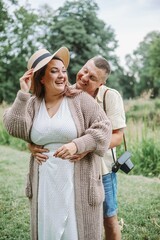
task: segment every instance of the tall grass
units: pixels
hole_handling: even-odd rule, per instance
[[[135,166],[131,173],[134,174],[141,174],[145,176],[160,176],[160,147],[159,149],[160,143],[160,99],[152,100],[148,100],[140,99],[138,100],[134,100],[126,102],[125,103],[127,122],[127,127],[125,131],[127,143],[128,150],[132,152],[132,160]],[[124,150],[123,143],[118,149],[118,155],[121,155]]]
[[[141,174],[145,176],[159,176],[160,172],[160,137],[158,137],[160,134],[160,129],[158,128],[152,130],[151,128],[147,127],[145,122],[133,122],[132,120],[128,122],[128,126],[126,132],[128,149],[131,151],[132,155],[132,161],[134,162],[135,166],[133,170],[132,169],[132,174]]]

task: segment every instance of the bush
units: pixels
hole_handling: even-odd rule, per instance
[[[160,175],[160,150],[159,146],[160,144],[159,142],[154,140],[155,139],[145,139],[143,138],[141,142],[137,142],[132,143],[129,147],[129,151],[133,154],[132,155],[131,159],[135,166],[131,172],[131,174],[142,175],[147,176],[151,176],[151,177],[155,176],[159,177]],[[124,151],[124,149],[122,145],[119,149],[118,147],[117,155],[120,156]]]
[[[159,143],[157,142],[153,139],[142,139],[141,143],[134,147],[133,145],[133,160],[135,164],[135,168],[133,169],[133,173],[137,174],[141,174],[145,176],[159,176],[160,172],[160,152]]]
[[[23,150],[27,150],[27,146],[26,142],[20,139],[10,136],[8,133],[5,129],[2,123],[0,123],[0,144],[3,145],[9,145],[13,147],[23,151]]]

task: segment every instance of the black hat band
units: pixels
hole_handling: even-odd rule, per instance
[[[32,64],[31,68],[35,68],[38,63],[44,59],[48,57],[53,56],[49,53],[46,53],[40,56],[40,57],[36,59],[34,63]]]

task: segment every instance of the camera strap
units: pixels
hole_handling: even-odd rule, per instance
[[[106,108],[106,104],[105,100],[106,94],[109,89],[106,89],[105,93],[104,91],[103,100],[103,108],[106,114],[107,114]],[[127,148],[125,135],[123,132],[123,136],[124,148],[126,152],[127,150]],[[116,162],[114,154],[113,148],[111,148],[112,155],[114,162]]]

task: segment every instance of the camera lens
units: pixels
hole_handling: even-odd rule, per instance
[[[112,171],[116,173],[118,170],[119,169],[117,165],[115,163],[112,167]]]

